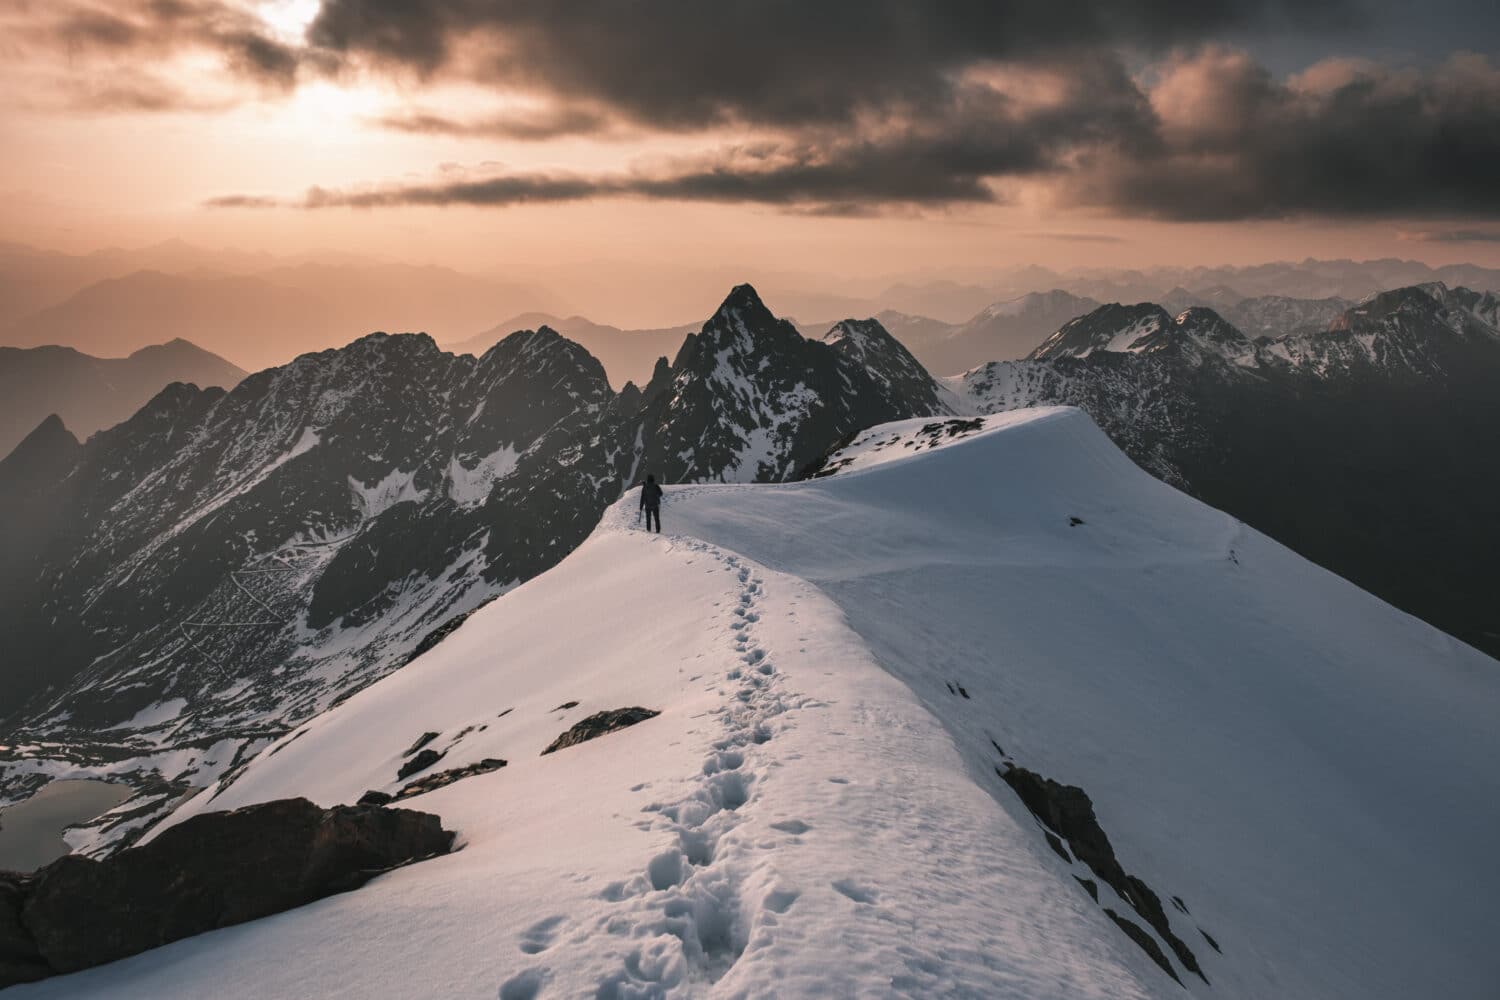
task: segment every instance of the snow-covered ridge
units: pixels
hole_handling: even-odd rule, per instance
[[[278,996],[323,992],[527,996],[694,996],[1339,997],[1484,996],[1496,980],[1491,903],[1500,875],[1488,838],[1500,814],[1500,684],[1493,662],[1140,472],[1076,409],[995,416],[948,434],[946,420],[885,425],[854,438],[844,473],[795,485],[669,487],[660,537],[634,530],[633,495],[613,507],[591,539],[557,567],[484,607],[435,649],[282,739],[213,797],[205,791],[178,815],[300,793],[325,805],[396,787],[403,752],[426,730],[446,769],[498,757],[508,766],[411,800],[461,831],[463,851],[383,876],[359,892],[231,930],[183,941],[125,963],[15,991],[18,996],[187,996],[211,990]],[[1083,789],[1122,866],[1158,896],[1171,930],[1197,957],[1205,982],[1159,943],[1180,987],[1105,913],[1145,921],[1067,847],[1056,847],[997,772],[1012,766]],[[630,704],[662,711],[642,724],[543,758],[539,751],[582,716]]]

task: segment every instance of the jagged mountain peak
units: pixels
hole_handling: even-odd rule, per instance
[[[1334,324],[1333,329],[1346,329],[1358,324],[1362,319],[1383,317],[1405,310],[1434,312],[1443,306],[1448,290],[1440,281],[1421,285],[1408,286],[1379,292],[1347,310],[1342,318]]]
[[[795,354],[805,339],[794,324],[773,314],[752,286],[746,283],[734,287],[710,319],[704,324],[699,333],[687,335],[672,364],[677,371],[693,370],[701,373],[716,365],[726,353],[743,359],[763,355],[777,356]]]
[[[766,305],[752,285],[745,283],[734,287],[702,329],[703,336],[746,333],[756,337],[791,332],[800,337],[795,326],[788,321],[777,317]]]
[[[875,318],[860,319],[848,318],[835,323],[821,339],[831,345],[847,340],[854,346],[862,347],[876,342],[895,341],[879,320]]]
[[[1388,290],[1377,294],[1347,309],[1328,326],[1329,332],[1377,333],[1400,327],[1411,335],[1446,337],[1448,330],[1466,338],[1478,337],[1492,339],[1500,335],[1497,325],[1500,315],[1496,308],[1497,300],[1493,293],[1480,294],[1461,287],[1452,288],[1440,281]]]
[[[1000,317],[1017,317],[1032,313],[1081,305],[1093,301],[1079,297],[1061,289],[1053,289],[1046,291],[1035,291],[1015,298],[994,303],[983,310],[968,322],[973,323]]]
[[[8,478],[17,469],[29,466],[42,457],[73,453],[80,445],[79,441],[65,426],[60,416],[52,413],[23,438],[8,455],[0,459],[0,479]]]
[[[64,422],[60,416],[54,413],[47,416],[25,440],[29,441],[36,437],[50,438],[56,440],[61,440],[63,435],[77,443],[77,439],[66,429]]]
[[[1178,331],[1218,344],[1248,344],[1249,338],[1233,324],[1214,309],[1204,306],[1193,306],[1181,312],[1173,321]]]
[[[897,417],[947,412],[936,383],[915,359],[877,320],[845,320],[820,340],[806,339],[791,322],[775,317],[749,285],[738,285],[699,333],[688,336],[669,370],[659,366],[644,394],[642,467],[673,480],[777,481],[793,477],[829,445],[854,429]]]
[[[770,315],[770,311],[765,305],[755,288],[748,282],[734,286],[716,311],[716,316],[734,313],[746,314],[760,312]]]
[[[1129,350],[1134,343],[1144,337],[1161,331],[1174,324],[1172,316],[1158,304],[1148,302],[1132,304],[1108,303],[1067,323],[1041,344],[1028,356],[1028,360],[1049,360],[1062,357],[1084,358],[1097,351],[1123,352]]]

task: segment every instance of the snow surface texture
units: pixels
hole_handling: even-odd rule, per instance
[[[325,805],[396,787],[403,750],[430,729],[444,769],[500,756],[509,766],[409,801],[459,830],[463,849],[293,912],[190,939],[110,966],[14,990],[15,996],[426,995],[493,997],[844,996],[1084,997],[1489,997],[1500,976],[1492,899],[1500,883],[1491,836],[1500,813],[1500,682],[1493,662],[1139,471],[1077,410],[1003,413],[949,435],[922,419],[877,428],[853,442],[832,477],[793,485],[669,488],[660,537],[634,530],[633,495],[614,507],[591,539],[558,567],[483,608],[434,650],[270,747],[220,794],[200,793],[176,817],[299,793]],[[1062,859],[996,772],[998,746],[1017,764],[1086,790],[1122,864],[1166,899],[1174,931],[1193,947],[1209,981],[1171,982],[1102,912],[1130,912],[1102,886],[1099,905],[1073,880],[1091,873]],[[661,716],[544,758],[540,749],[590,713],[630,705],[661,709]]]

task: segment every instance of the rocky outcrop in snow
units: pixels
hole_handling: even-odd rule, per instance
[[[68,855],[27,878],[0,872],[0,978],[0,987],[114,961],[178,939],[262,917],[360,887],[376,875],[397,866],[449,852],[454,837],[434,815],[407,810],[340,806],[325,810],[304,799],[284,799],[191,818],[145,846],[123,851],[102,862]]]

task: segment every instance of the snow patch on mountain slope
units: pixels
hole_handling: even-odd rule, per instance
[[[507,445],[484,457],[467,469],[456,456],[450,462],[447,470],[448,496],[457,504],[467,507],[483,503],[488,497],[495,483],[513,472],[522,453],[512,445]]]
[[[363,519],[372,519],[399,503],[411,501],[421,501],[425,494],[414,485],[415,471],[395,468],[374,483],[363,483],[352,476],[347,479]]]

